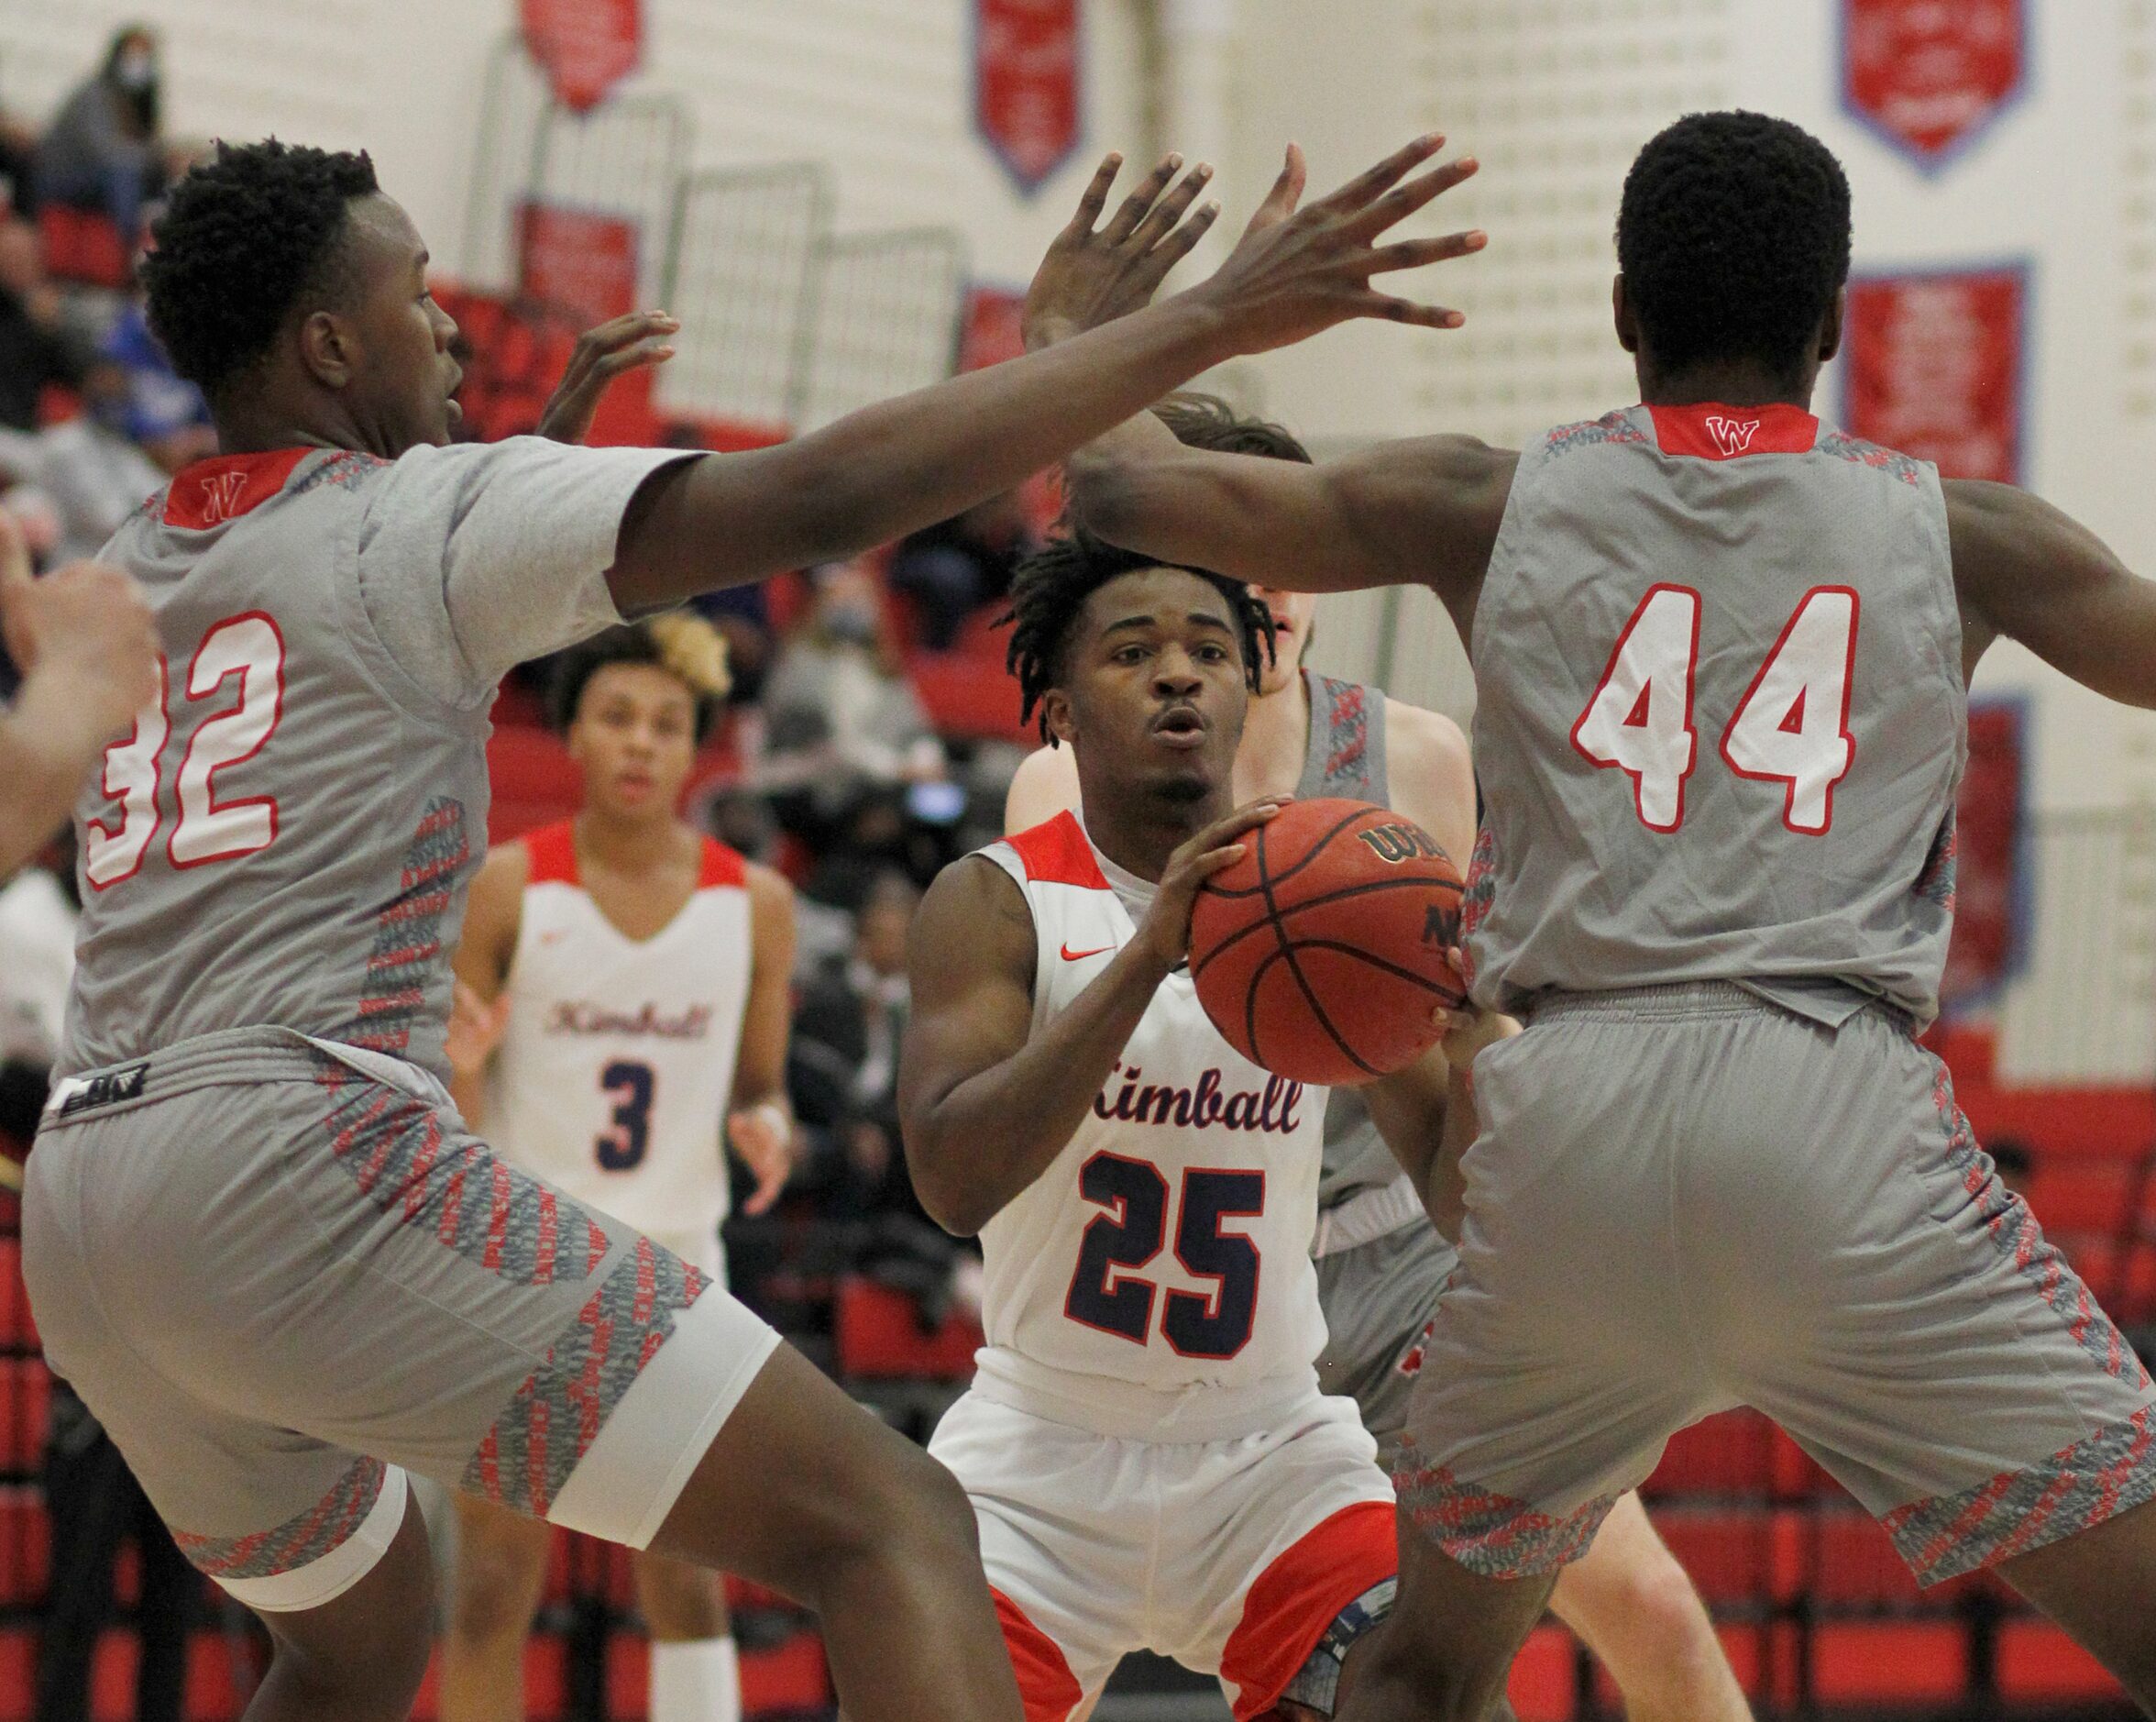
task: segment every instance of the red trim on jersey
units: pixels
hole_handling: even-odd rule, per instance
[[[1063,884],[1106,891],[1110,888],[1098,865],[1090,844],[1075,815],[1065,810],[1045,822],[1004,839],[1020,858],[1029,881]]]
[[[1663,454],[1721,460],[1764,453],[1807,453],[1814,449],[1820,426],[1814,415],[1790,403],[1776,403],[1749,407],[1735,407],[1711,403],[1678,406],[1647,405]]]
[[[1273,1560],[1248,1586],[1241,1619],[1224,1647],[1220,1672],[1238,1688],[1233,1710],[1237,1722],[1247,1722],[1275,1706],[1283,1689],[1304,1664],[1333,1621],[1355,1599],[1398,1572],[1395,1507],[1370,1500],[1345,1507],[1319,1523]]]
[[[214,457],[191,464],[174,478],[169,489],[162,518],[165,524],[192,529],[206,529],[244,514],[280,492],[299,463],[316,449],[299,447],[270,452]]]
[[[708,836],[703,839],[701,864],[698,889],[723,888],[744,889],[746,884],[746,862],[739,853],[713,838]]]
[[[580,885],[572,823],[566,821],[529,833],[520,839],[529,856],[528,885],[556,882],[577,886]]]
[[[991,1586],[992,1599],[1020,1692],[1027,1722],[1062,1722],[1084,1696],[1062,1649],[1001,1591]]]

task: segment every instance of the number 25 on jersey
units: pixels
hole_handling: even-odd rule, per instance
[[[255,611],[217,623],[204,635],[178,688],[172,687],[165,658],[159,658],[157,688],[126,736],[105,750],[101,790],[120,805],[117,824],[92,819],[85,829],[84,868],[89,883],[98,891],[135,877],[165,820],[159,795],[173,717],[169,705],[175,695],[190,703],[212,700],[233,678],[238,680],[236,701],[196,725],[174,779],[176,812],[167,847],[172,867],[183,869],[248,855],[270,846],[277,835],[278,811],[274,797],[217,800],[213,781],[218,772],[252,757],[264,746],[282,716],[285,660],[282,636],[271,617]]]
[[[1832,828],[1833,787],[1849,772],[1854,752],[1848,719],[1859,612],[1858,595],[1847,587],[1817,587],[1805,593],[1754,678],[1722,734],[1720,752],[1737,777],[1784,785],[1784,823],[1793,832],[1818,835]],[[1683,823],[1685,786],[1696,765],[1697,737],[1692,718],[1702,599],[1692,589],[1666,583],[1649,588],[1621,634],[1600,681],[1570,734],[1574,746],[1598,767],[1620,769],[1632,778],[1639,819],[1656,832],[1675,832]]]

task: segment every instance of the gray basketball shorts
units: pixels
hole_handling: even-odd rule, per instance
[[[180,1043],[134,1065],[71,1080],[55,1098],[27,1167],[24,1270],[50,1360],[104,1424],[190,1559],[242,1602],[268,1611],[316,1607],[356,1584],[387,1549],[403,1517],[407,1472],[581,1530],[641,1548],[654,1535],[706,1449],[777,1343],[776,1334],[695,1266],[510,1166],[475,1139],[427,1078],[393,1085],[280,1031],[235,1031]]]
[[[1458,1253],[1424,1218],[1368,1242],[1318,1257],[1315,1264],[1329,1340],[1315,1363],[1322,1391],[1354,1398],[1366,1429],[1377,1441],[1381,1463],[1392,1465],[1405,1429],[1409,1402],[1437,1301],[1458,1261]]]
[[[1954,1104],[1946,1070],[1877,1007],[1830,1030],[1722,984],[1562,997],[1535,1011],[1525,1032],[1483,1052],[1474,1069],[1482,1132],[1462,1160],[1468,1195],[1460,1265],[1437,1308],[1394,1477],[1405,1508],[1453,1559],[1487,1576],[1544,1573],[1582,1554],[1612,1501],[1649,1475],[1669,1434],[1712,1412],[1744,1404],[1771,1417],[1882,1521],[1920,1582],[1930,1584],[2073,1535],[2156,1496],[2156,1395],[2145,1370],[2020,1200],[2003,1187]]]

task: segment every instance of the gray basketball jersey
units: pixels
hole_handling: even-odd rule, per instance
[[[623,506],[666,452],[574,449],[525,438],[490,447],[420,448],[391,463],[349,451],[294,449],[198,462],[128,520],[104,554],[140,580],[155,611],[162,650],[160,685],[127,736],[112,745],[77,809],[83,910],[61,1075],[114,1064],[220,1030],[266,1026],[408,1061],[443,1076],[445,1027],[466,887],[486,847],[488,711],[496,678],[516,658],[566,645],[616,618],[604,587]]]
[[[1304,768],[1294,791],[1299,799],[1337,797],[1389,806],[1385,744],[1385,697],[1381,690],[1304,671],[1311,712]],[[1401,1167],[1380,1138],[1358,1091],[1336,1087],[1330,1091],[1325,1119],[1323,1168],[1318,1198],[1321,1213],[1364,1191],[1387,1187],[1402,1176]]]
[[[1824,428],[1797,407],[1634,407],[1548,433],[1523,454],[1475,615],[1471,652],[1480,696],[1472,745],[1486,806],[1465,906],[1478,1002],[1518,1013],[1542,994],[1709,979],[1734,980],[1810,1017],[1836,1023],[1876,996],[1924,1023],[1933,1018],[1952,912],[1952,808],[1965,753],[1962,643],[1942,493],[1933,467]]]

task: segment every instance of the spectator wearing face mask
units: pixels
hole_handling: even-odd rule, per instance
[[[162,172],[159,49],[156,36],[146,26],[131,25],[116,33],[101,68],[68,98],[50,127],[37,155],[34,174],[38,199],[106,213],[130,247],[139,238],[143,204],[158,190]]]

